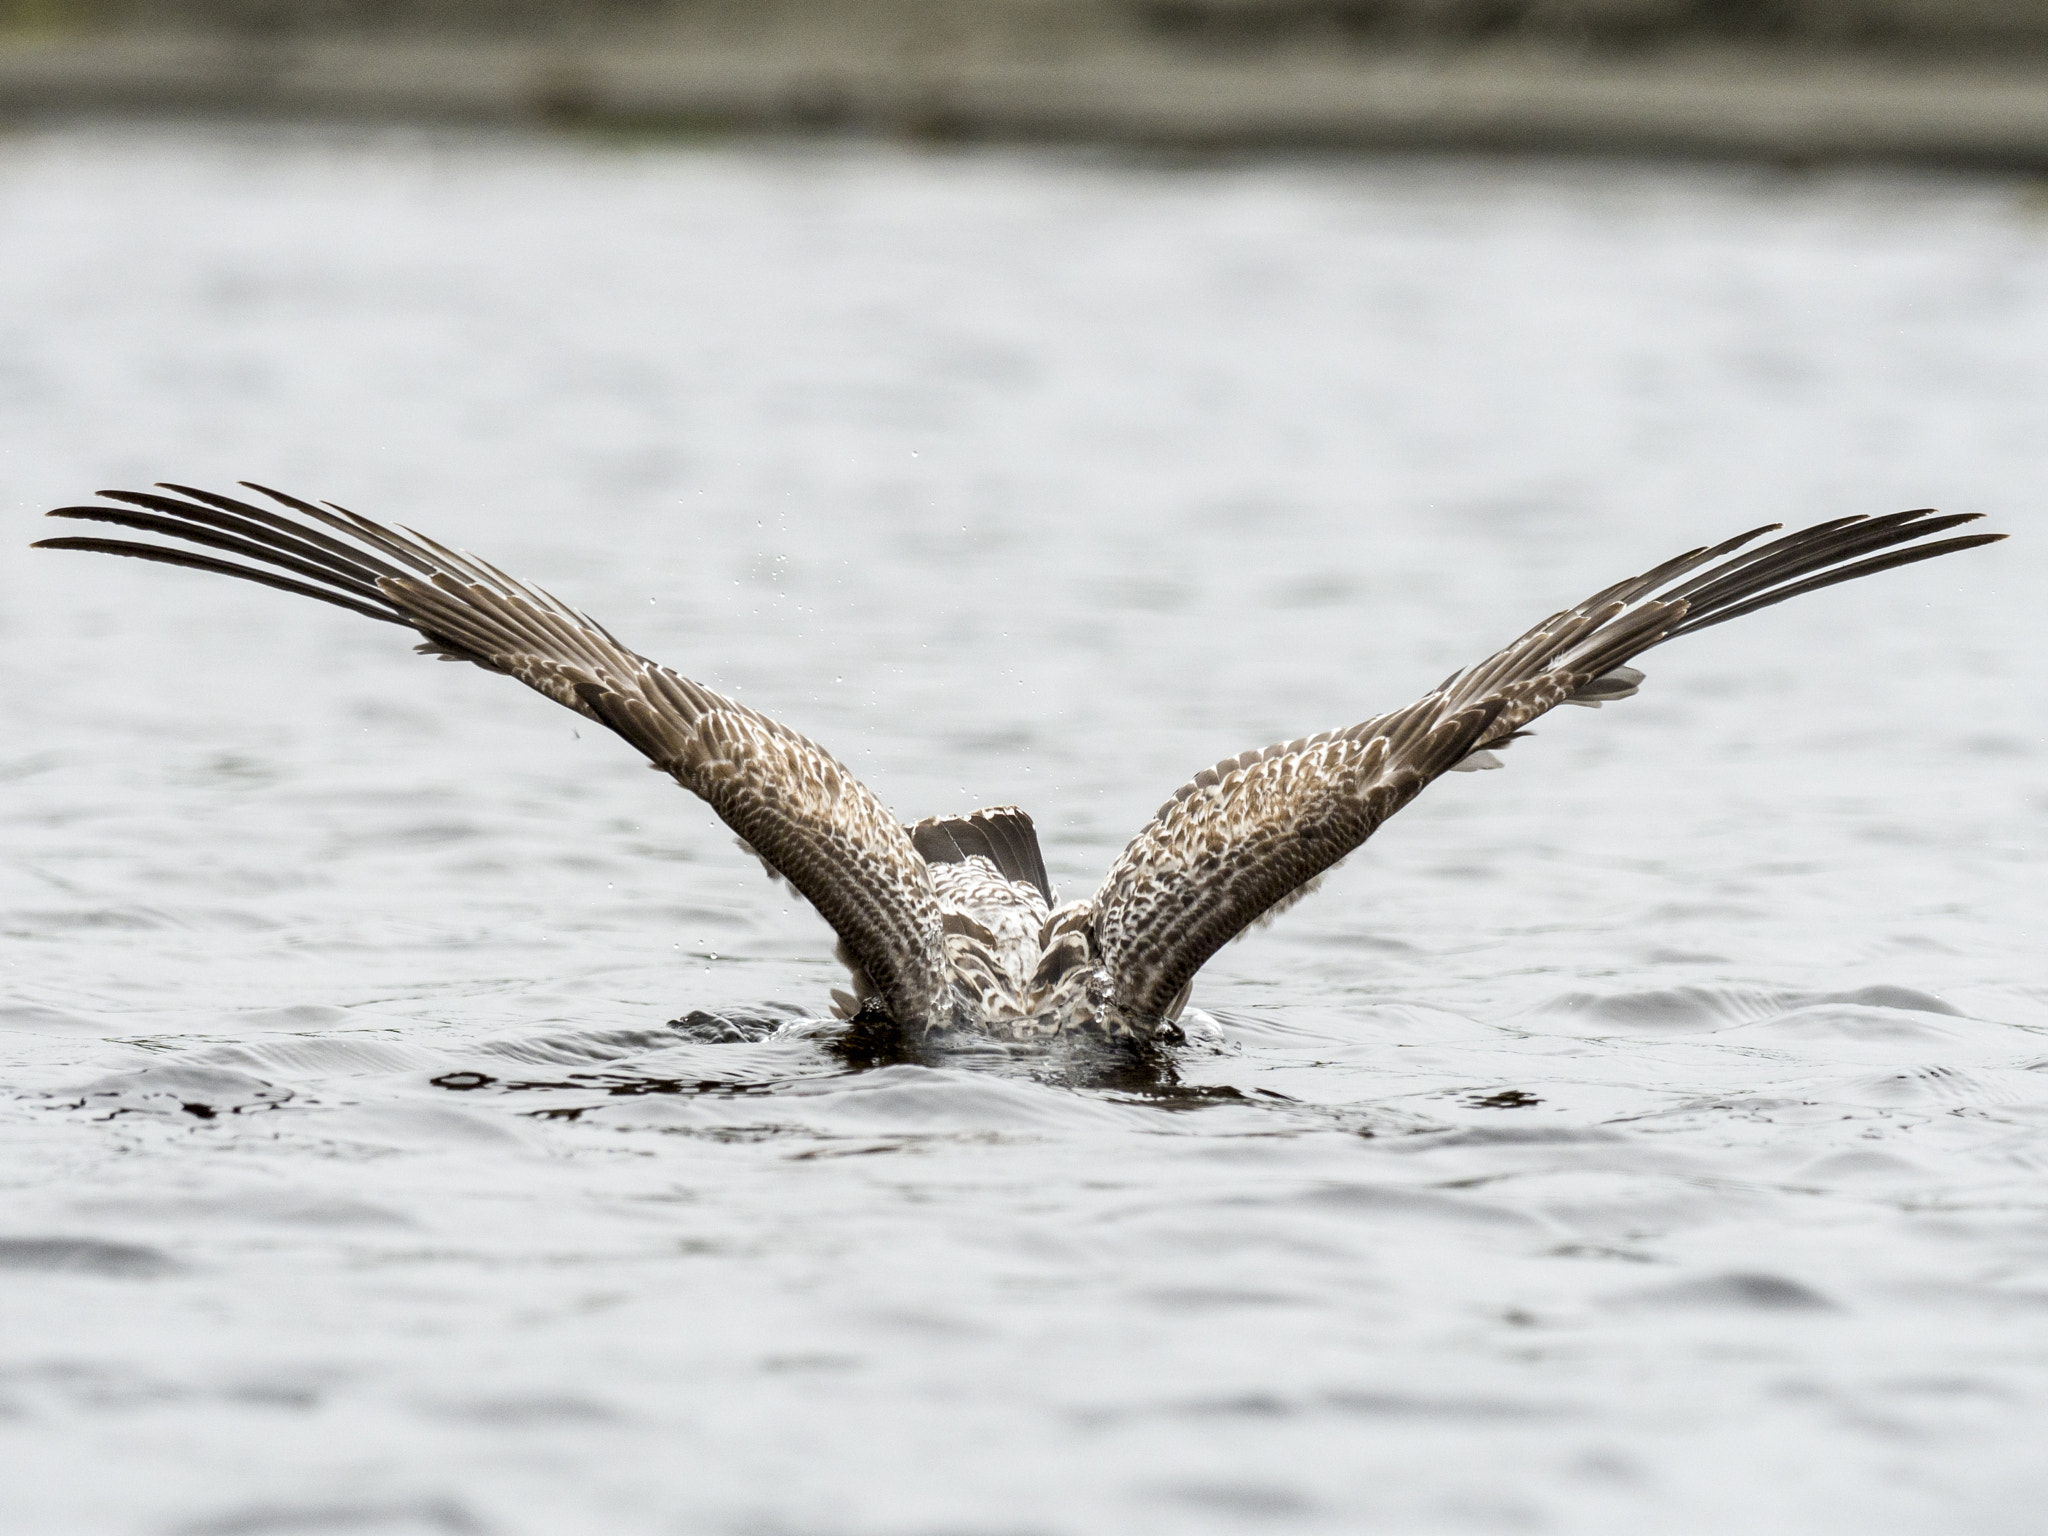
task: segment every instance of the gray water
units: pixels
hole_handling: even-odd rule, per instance
[[[0,140],[0,435],[9,519],[1,547],[0,1526],[17,1533],[731,1533],[735,1536],[968,1536],[1156,1532],[2029,1532],[2048,1494],[2048,985],[2040,966],[2048,362],[2048,202],[2026,184],[1448,161],[1152,166],[1053,156],[143,128],[43,130]],[[1056,882],[1082,895],[1175,783],[1220,756],[1399,705],[1547,612],[1682,548],[1758,523],[1937,505],[1989,514],[2012,541],[1808,598],[1655,653],[1641,698],[1546,719],[1505,769],[1437,784],[1306,904],[1217,957],[1196,986],[1197,1036],[1159,1073],[1092,1076],[1053,1056],[854,1068],[809,1029],[839,978],[824,925],[766,881],[706,810],[596,729],[503,679],[414,659],[392,631],[294,598],[155,566],[25,550],[38,509],[161,478],[222,488],[245,476],[419,526],[550,587],[653,655],[824,740],[905,817],[1015,800],[1036,813]],[[792,1020],[767,1041],[709,1045],[667,1025],[694,1012]]]

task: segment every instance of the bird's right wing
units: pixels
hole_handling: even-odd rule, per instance
[[[1546,619],[1488,660],[1452,675],[1439,688],[1405,708],[1352,726],[1229,758],[1186,783],[1124,850],[1094,899],[1094,937],[1118,1007],[1141,1024],[1173,1017],[1202,963],[1249,925],[1287,906],[1439,775],[1456,767],[1493,766],[1488,749],[1503,746],[1536,717],[1563,702],[1594,704],[1632,694],[1642,675],[1625,663],[1656,644],[1828,585],[1996,540],[1993,533],[1916,544],[1925,536],[1974,519],[1922,510],[1883,517],[1838,519],[1732,555],[1776,524],[1688,552]]]
[[[173,494],[102,492],[122,507],[65,507],[48,515],[136,528],[259,562],[255,567],[193,551],[118,539],[56,537],[36,546],[125,555],[221,573],[312,597],[420,633],[419,651],[504,673],[617,733],[699,797],[820,912],[897,1023],[918,1028],[935,1021],[944,994],[941,919],[931,876],[909,833],[847,769],[814,743],[774,721],[630,651],[601,626],[539,590],[422,536],[252,485],[287,513],[188,487],[166,485]]]

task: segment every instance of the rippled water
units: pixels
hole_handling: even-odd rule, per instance
[[[1446,162],[1146,166],[1031,156],[139,129],[38,131],[0,140],[0,413],[11,521],[0,551],[4,1206],[0,1206],[0,1478],[9,1532],[729,1533],[744,1536],[1296,1531],[2034,1532],[2048,1483],[2048,982],[2041,970],[2043,468],[2048,466],[2048,216],[2023,184]],[[905,817],[1015,799],[1037,814],[1056,881],[1081,894],[1175,782],[1221,755],[1393,706],[1553,608],[1686,546],[1756,522],[1939,505],[1992,514],[2011,542],[1810,598],[1657,653],[1640,699],[1548,719],[1502,771],[1440,783],[1308,903],[1213,962],[1194,997],[1215,1028],[1153,1074],[1028,1053],[857,1069],[804,1027],[838,977],[824,926],[771,887],[705,810],[592,728],[506,681],[416,661],[386,629],[279,595],[113,560],[25,553],[35,510],[111,485],[245,476],[417,524],[549,585],[644,649],[832,744]]]

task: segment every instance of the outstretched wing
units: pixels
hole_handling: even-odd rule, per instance
[[[291,591],[419,632],[419,651],[505,673],[617,733],[702,799],[825,917],[894,1019],[921,1026],[933,1017],[942,989],[941,917],[929,870],[907,831],[851,773],[814,742],[629,650],[599,625],[539,590],[416,533],[391,529],[339,508],[322,508],[259,486],[248,487],[287,509],[285,513],[184,486],[164,485],[172,494],[100,492],[123,507],[65,507],[48,514],[141,529],[260,563],[254,566],[176,548],[116,539],[56,537],[35,547],[91,550],[213,571]]]
[[[1928,509],[1883,517],[1837,519],[1732,555],[1776,524],[1688,552],[1541,622],[1509,646],[1404,709],[1353,726],[1230,758],[1185,784],[1123,851],[1095,898],[1097,943],[1119,1007],[1142,1020],[1172,1017],[1197,971],[1223,944],[1296,898],[1440,774],[1453,768],[1496,766],[1487,749],[1504,745],[1532,720],[1562,702],[1596,704],[1633,693],[1641,675],[1625,663],[1657,644],[1825,586],[1996,540],[1996,533],[1915,543],[1974,516],[1936,516]]]

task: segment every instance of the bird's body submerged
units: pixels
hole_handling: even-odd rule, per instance
[[[937,1021],[943,1026],[1023,1041],[1086,1026],[1115,1035],[1146,1035],[1173,1021],[1170,1017],[1147,1024],[1121,1018],[1110,1004],[1111,990],[1091,941],[1093,904],[1083,900],[1056,907],[1031,818],[1016,806],[980,809],[966,817],[929,818],[910,827],[913,845],[926,862],[939,906],[944,992]],[[852,989],[833,991],[834,1013],[851,1020],[866,1010],[887,1015],[853,953],[842,943],[839,957],[851,970]]]
[[[1034,976],[1044,946],[1051,910],[1046,896],[1030,883],[1009,878],[991,859],[978,855],[931,866],[941,905],[941,922],[953,1024],[1019,1033],[1031,1032],[1035,1020],[1056,1014],[1044,988],[1034,985]],[[1001,812],[1023,819],[1013,808],[1001,808]]]
[[[117,523],[241,558],[111,538],[55,538],[44,545],[134,556],[260,581],[417,631],[420,651],[507,674],[615,731],[711,806],[773,874],[796,888],[834,928],[852,983],[833,998],[842,1018],[884,1019],[908,1031],[972,1030],[1022,1040],[1078,1029],[1147,1039],[1170,1032],[1201,966],[1226,942],[1306,895],[1327,872],[1442,772],[1497,765],[1495,753],[1556,704],[1599,704],[1632,695],[1643,675],[1627,663],[1661,642],[1827,585],[1995,540],[2000,534],[1926,540],[1971,518],[1920,511],[1831,521],[1757,546],[1763,528],[1682,555],[1554,615],[1402,710],[1225,760],[1186,783],[1126,847],[1092,897],[1057,906],[1030,818],[1012,806],[904,825],[824,749],[777,722],[633,653],[592,620],[484,563],[411,533],[252,486],[284,511],[182,486],[163,487],[174,494],[106,492],[119,505],[59,508],[53,516]]]

